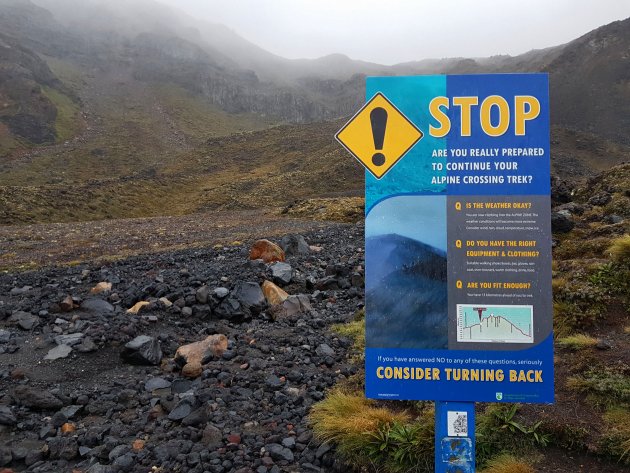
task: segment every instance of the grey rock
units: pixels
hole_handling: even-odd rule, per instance
[[[186,398],[177,404],[171,411],[167,417],[171,420],[181,420],[190,415],[193,411],[193,407],[190,402]]]
[[[82,353],[86,353],[96,351],[97,347],[93,340],[89,337],[85,337],[79,344],[75,346],[76,350]]]
[[[82,457],[84,457],[89,454],[92,450],[91,448],[84,446],[80,446],[79,449],[79,455]]]
[[[329,345],[325,344],[320,344],[315,350],[317,355],[320,356],[334,356],[335,352]]]
[[[101,314],[108,314],[114,312],[114,306],[108,302],[102,299],[98,298],[91,298],[86,300],[81,303],[80,308],[86,311]]]
[[[40,390],[26,386],[17,386],[13,392],[13,396],[19,404],[36,410],[53,409],[59,409],[64,406],[61,400],[47,391]]]
[[[67,416],[61,411],[59,411],[53,415],[51,419],[51,423],[54,427],[58,428],[65,424],[68,420]]]
[[[116,468],[112,466],[108,465],[103,465],[99,463],[92,465],[87,471],[87,473],[114,473],[116,470]]]
[[[60,411],[62,413],[69,419],[73,418],[83,407],[84,406],[78,405],[70,405],[62,408]]]
[[[225,298],[229,294],[229,290],[227,288],[223,287],[218,287],[213,290],[213,294],[216,298],[221,299]]]
[[[300,255],[310,254],[310,248],[308,244],[302,235],[296,234],[291,234],[289,235],[285,235],[280,241],[279,245],[283,250],[287,256]]]
[[[620,216],[615,214],[611,214],[611,215],[606,216],[604,220],[606,224],[607,223],[612,224],[616,224],[624,222],[624,218]]]
[[[266,302],[263,292],[258,283],[252,282],[241,282],[236,285],[234,292],[234,296],[244,309],[253,315],[258,315],[264,309]]]
[[[232,319],[243,318],[246,314],[244,310],[238,300],[228,297],[222,301],[215,309],[215,313],[219,318]]]
[[[588,201],[589,204],[597,206],[604,206],[609,203],[612,199],[612,198],[611,194],[607,193],[601,193],[595,195],[591,197]]]
[[[155,377],[150,379],[146,381],[145,386],[145,390],[149,392],[159,389],[163,389],[171,387],[171,382],[163,378],[159,377]]]
[[[207,412],[205,406],[197,409],[192,412],[182,420],[182,424],[186,426],[191,426],[196,427],[204,424],[208,421],[208,417]]]
[[[320,459],[321,458],[332,449],[332,445],[328,443],[323,443],[317,450],[315,454],[316,458]]]
[[[8,466],[12,461],[13,458],[12,455],[11,449],[7,447],[0,447],[0,467]]]
[[[182,308],[182,315],[186,317],[190,317],[193,315],[193,311],[191,307],[187,307],[187,306]]]
[[[38,325],[40,321],[39,317],[27,312],[21,311],[16,311],[9,317],[8,322],[12,323],[16,325],[20,328],[27,331],[32,329]]]
[[[294,462],[294,456],[293,452],[289,449],[281,445],[276,443],[275,443],[265,445],[265,450],[269,452],[271,458],[277,461],[281,461]]]
[[[292,449],[295,447],[296,442],[294,437],[287,437],[282,440],[282,445],[287,448]]]
[[[6,406],[0,406],[0,425],[12,426],[17,424],[17,420],[10,408]]]
[[[22,295],[28,292],[32,289],[32,286],[24,285],[26,286],[20,287],[15,287],[11,289],[10,294],[10,295],[15,296]]]
[[[287,263],[281,262],[274,262],[270,267],[272,278],[274,283],[281,285],[285,285],[290,283],[292,279],[293,275],[293,270],[291,266]]]
[[[77,457],[79,453],[77,441],[73,438],[69,437],[56,437],[48,439],[49,458],[54,459],[58,459],[71,460]]]
[[[10,331],[0,329],[0,344],[5,344],[9,342],[12,334]]]
[[[197,289],[196,294],[196,299],[198,303],[203,304],[207,304],[210,293],[210,290],[208,286],[204,285]]]
[[[131,364],[148,365],[158,365],[162,358],[162,353],[159,342],[156,338],[150,337],[145,335],[141,335],[132,340],[125,345],[121,354],[121,358],[125,361]]]
[[[282,308],[279,312],[278,315],[286,316],[290,317],[297,314],[310,312],[312,309],[308,296],[301,294],[297,295],[290,295],[282,304]]]
[[[223,436],[221,430],[212,424],[208,424],[203,431],[203,442],[205,446],[209,449],[215,449],[223,445]]]
[[[55,337],[55,342],[59,345],[64,345],[73,346],[79,344],[84,337],[84,334],[79,332],[80,333],[75,333],[64,335],[60,335]]]
[[[72,352],[72,348],[68,345],[58,345],[58,346],[50,350],[44,358],[46,360],[56,360],[61,358],[65,358]]]
[[[551,222],[552,232],[557,233],[567,233],[572,230],[575,224],[571,219],[557,212],[551,212]]]

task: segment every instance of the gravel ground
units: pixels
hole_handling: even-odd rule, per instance
[[[325,390],[358,370],[346,359],[351,342],[330,331],[330,325],[350,320],[363,303],[363,229],[360,225],[318,225],[319,230],[303,233],[311,248],[299,253],[287,241],[287,266],[249,260],[250,243],[205,247],[135,256],[106,263],[82,264],[0,275],[0,471],[59,472],[257,472],[289,472],[348,471],[337,463],[329,446],[314,440],[306,418],[311,405],[323,398]],[[185,373],[174,359],[178,348],[216,334],[226,335],[228,347],[207,357],[198,373]],[[258,288],[264,280],[273,280],[292,296],[293,305],[269,307]],[[94,295],[89,290],[101,282],[111,282],[112,290]],[[126,311],[139,301],[150,302],[135,315]],[[262,238],[279,234],[276,227]],[[132,339],[140,349],[127,345]]]

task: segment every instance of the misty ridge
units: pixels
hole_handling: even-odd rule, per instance
[[[313,60],[289,60],[270,53],[242,38],[227,26],[198,20],[174,9],[150,0],[117,1],[21,0],[2,0],[2,31],[20,40],[21,44],[37,52],[111,70],[117,68],[130,70],[133,77],[142,81],[173,82],[231,113],[250,112],[269,116],[291,123],[304,123],[339,118],[352,114],[363,101],[363,76],[368,75],[395,75],[543,71],[551,73],[554,122],[587,131],[605,133],[608,137],[622,138],[628,115],[606,119],[600,115],[586,119],[588,108],[596,106],[614,115],[614,106],[625,92],[623,87],[598,91],[609,84],[628,79],[620,57],[628,40],[628,22],[616,22],[570,43],[511,57],[428,59],[388,66],[353,60],[339,53]],[[579,92],[589,92],[580,100],[575,100]],[[583,91],[585,82],[592,86]]]

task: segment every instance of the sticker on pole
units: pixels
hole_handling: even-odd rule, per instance
[[[380,179],[423,137],[423,133],[399,110],[383,95],[383,94],[379,92],[363,106],[337,134],[336,138],[375,178]]]

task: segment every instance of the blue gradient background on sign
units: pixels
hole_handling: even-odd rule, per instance
[[[506,179],[505,184],[448,184],[448,195],[548,195],[550,190],[548,74],[496,74],[492,75],[455,75],[447,76],[447,89],[448,97],[473,96],[479,96],[479,105],[472,108],[472,128],[470,137],[462,137],[460,131],[460,108],[451,106],[447,114],[451,120],[452,127],[448,136],[448,149],[467,148],[544,148],[544,155],[532,157],[504,157],[490,158],[476,157],[458,158],[448,157],[448,162],[501,161],[518,163],[518,171],[474,171],[448,172],[448,175],[506,175],[510,174],[529,175],[533,177],[531,184],[509,184]],[[507,98],[511,114],[509,127],[506,133],[499,137],[490,137],[482,131],[479,116],[480,106],[484,99],[491,95],[499,95]],[[537,119],[526,122],[526,136],[515,136],[514,129],[513,97],[517,95],[532,95],[540,101],[541,111]],[[498,121],[498,107],[492,107],[491,122],[496,125]]]
[[[429,103],[432,97],[446,95],[447,91],[447,81],[446,76],[411,76],[409,77],[368,77],[366,81],[366,100],[370,99],[378,92],[382,93],[413,123],[421,130],[424,136],[402,159],[379,180],[374,177],[371,173],[366,171],[365,181],[366,187],[366,215],[376,202],[384,198],[396,195],[413,194],[437,194],[446,192],[446,185],[440,186],[434,186],[430,185],[432,175],[436,175],[431,166],[431,152],[437,148],[446,148],[446,139],[430,138],[428,125],[430,121],[429,108]],[[385,147],[387,140],[387,131],[385,137]],[[445,171],[440,174],[446,175]]]

